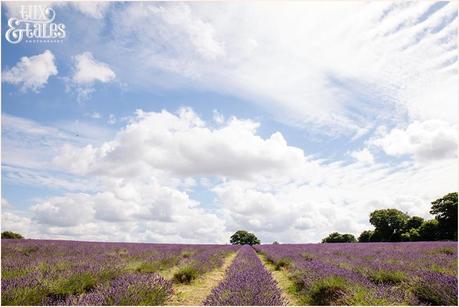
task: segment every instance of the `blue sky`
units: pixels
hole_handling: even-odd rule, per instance
[[[428,217],[429,202],[457,188],[457,4],[445,2],[409,3],[330,3],[268,3],[40,2],[41,7],[51,7],[56,12],[55,23],[64,23],[67,35],[60,43],[24,42],[12,44],[5,39],[9,18],[20,17],[21,2],[7,2],[2,7],[2,229],[18,230],[29,237],[121,241],[176,242],[225,242],[232,231],[242,228],[256,232],[264,242],[315,242],[333,230],[357,234],[368,227],[368,213],[377,208],[396,207],[412,214]]]

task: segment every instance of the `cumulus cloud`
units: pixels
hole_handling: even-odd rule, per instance
[[[371,141],[370,143],[382,149],[388,155],[397,156],[409,155],[420,161],[446,159],[457,158],[457,126],[440,120],[429,120],[421,122],[417,121],[412,123],[405,128],[394,128],[388,133]]]
[[[93,55],[89,52],[85,52],[76,56],[75,57],[75,71],[72,77],[72,81],[78,84],[84,84],[84,85],[93,83],[97,81],[104,83],[114,80],[116,75],[110,67],[106,63],[100,62],[94,59]]]
[[[12,208],[12,206],[7,199],[2,197],[1,200],[1,206],[2,210],[8,209]]]
[[[13,67],[2,72],[2,81],[19,86],[20,86],[23,91],[31,90],[37,92],[47,84],[49,77],[57,75],[58,71],[54,61],[55,57],[51,51],[47,50],[44,53],[29,57],[22,57],[18,63]]]
[[[96,218],[105,221],[142,221],[144,217],[155,222],[175,225],[180,220],[190,221],[179,213],[186,208],[193,208],[187,216],[194,210],[201,210],[199,214],[211,214],[200,207],[204,205],[191,199],[185,190],[193,190],[195,178],[216,197],[211,219],[221,223],[220,234],[224,235],[240,228],[256,231],[265,242],[279,240],[292,242],[317,241],[332,230],[358,233],[368,227],[368,213],[378,208],[396,207],[413,214],[427,217],[431,200],[455,188],[456,174],[450,171],[457,163],[451,159],[435,161],[422,165],[406,162],[396,166],[391,166],[376,162],[367,148],[350,153],[357,159],[356,163],[328,162],[307,157],[301,149],[288,145],[280,133],[276,132],[271,137],[263,138],[257,135],[258,124],[250,120],[231,119],[221,126],[212,128],[189,108],[182,108],[176,113],[138,111],[127,126],[111,140],[98,147],[89,145],[85,147],[65,146],[54,162],[61,167],[80,175],[99,176],[121,180],[123,188],[108,186],[90,197],[95,201]],[[149,182],[148,190],[143,190],[142,182]]]
[[[119,132],[113,140],[96,147],[89,145],[83,148],[63,147],[62,152],[55,160],[56,164],[80,174],[107,174],[120,176],[144,174],[156,170],[160,170],[183,176],[207,176],[249,177],[254,174],[290,170],[295,169],[297,165],[303,163],[304,155],[302,149],[288,146],[282,134],[277,132],[265,139],[257,135],[256,131],[259,124],[250,120],[242,120],[234,118],[225,125],[213,129],[206,124],[190,108],[182,108],[176,115],[166,111],[158,112],[148,112],[138,111],[135,117],[127,127]]]
[[[78,101],[83,101],[89,98],[95,90],[95,83],[108,83],[113,81],[116,77],[115,73],[108,64],[96,60],[93,56],[91,52],[84,52],[74,57],[74,71],[69,84],[67,84],[68,89],[74,89],[77,94]]]
[[[209,213],[198,207],[196,202],[190,199],[186,193],[169,187],[160,185],[154,178],[148,181],[124,180],[110,180],[103,191],[91,194],[77,194],[73,193],[51,198],[38,202],[32,209],[34,221],[55,231],[55,234],[69,237],[77,235],[84,235],[80,231],[89,230],[85,235],[100,238],[107,235],[96,229],[91,226],[99,223],[107,225],[117,233],[122,232],[123,225],[132,225],[130,240],[153,240],[157,242],[195,242],[197,237],[201,238],[202,242],[213,242],[222,240],[225,233],[224,227],[219,219],[213,214]],[[116,240],[115,235],[111,234],[108,240]],[[121,225],[115,229],[115,225]]]
[[[381,165],[370,166],[359,163],[344,165],[322,163],[317,165],[317,170],[311,173],[311,167],[300,165],[302,175],[291,176],[289,182],[275,182],[262,177],[252,181],[233,180],[217,184],[213,189],[228,231],[240,228],[253,230],[266,242],[277,240],[284,242],[317,242],[332,231],[348,232],[357,234],[366,229],[372,229],[368,221],[369,213],[376,209],[387,208],[398,208],[412,215],[417,215],[429,218],[430,202],[436,197],[454,189],[457,182],[457,174],[449,169],[457,167],[457,162],[444,161],[434,166],[424,167],[409,165],[396,171],[389,167]]]
[[[53,197],[44,202],[32,207],[32,210],[35,214],[36,219],[42,223],[60,226],[76,226],[89,219],[91,219],[95,212],[91,205],[91,200],[84,194],[76,194],[73,198],[65,197]]]

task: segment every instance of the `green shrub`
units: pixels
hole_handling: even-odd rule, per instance
[[[21,249],[21,252],[26,256],[30,256],[37,251],[39,250],[38,246],[31,246],[29,247],[28,247]]]
[[[142,289],[134,286],[129,286],[127,295],[120,301],[119,305],[124,306],[130,306],[134,305],[143,306],[153,306],[164,305],[166,300],[171,296],[165,288],[146,289]],[[141,298],[140,302],[137,298]]]
[[[51,284],[49,291],[49,296],[56,298],[65,298],[70,295],[77,295],[92,290],[96,284],[97,280],[91,273],[85,272],[86,273],[72,275],[70,278],[62,280],[56,282]]]
[[[190,250],[185,250],[187,251],[183,251],[181,254],[181,257],[186,259],[191,257],[192,255],[193,257],[194,252]]]
[[[309,292],[310,302],[313,305],[340,305],[345,304],[344,300],[349,291],[345,279],[338,277],[329,277],[320,280],[311,285]]]
[[[455,250],[452,248],[446,247],[442,247],[437,249],[436,248],[435,252],[440,254],[453,255],[455,254]]]
[[[439,306],[457,305],[457,292],[455,299],[453,296],[449,297],[440,291],[439,290],[436,285],[432,285],[422,281],[418,281],[414,287],[413,292],[416,296],[421,302],[422,304]]]
[[[308,253],[309,252],[305,252],[300,255],[304,258],[304,260],[308,261],[312,261],[313,259],[313,258],[312,254]]]
[[[141,263],[135,270],[136,272],[145,273],[150,273],[157,272],[159,268],[158,267],[158,266],[151,263]]]
[[[159,270],[163,270],[168,269],[176,265],[179,261],[179,257],[174,256],[176,257],[171,257],[160,260],[154,263],[158,266]]]
[[[196,268],[191,265],[187,265],[180,268],[179,269],[174,275],[173,279],[177,282],[182,283],[189,283],[198,277],[199,273],[199,272]]]
[[[42,305],[43,300],[46,296],[47,292],[45,288],[40,286],[30,287],[17,288],[11,291],[6,292],[2,292],[1,299],[1,303],[3,306],[10,305],[31,305],[33,306]]]
[[[406,277],[404,273],[400,271],[383,270],[380,270],[371,272],[369,278],[374,282],[378,284],[398,284],[405,280]]]
[[[22,268],[21,269],[13,270],[2,270],[1,272],[1,276],[3,280],[21,277],[27,275],[30,271],[30,269]]]

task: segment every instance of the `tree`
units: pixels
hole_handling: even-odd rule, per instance
[[[396,209],[382,209],[373,211],[370,215],[370,223],[375,226],[373,237],[375,241],[401,241],[401,234],[402,234],[406,224],[409,217],[408,215]]]
[[[280,244],[279,243],[278,241],[275,241],[271,244],[276,245]]]
[[[457,192],[453,192],[455,193],[450,193],[432,202],[432,207],[430,213],[436,216],[434,217],[438,222],[438,228],[440,239],[457,240],[458,214],[458,196]]]
[[[372,239],[374,231],[370,230],[364,230],[360,235],[358,239],[359,242],[372,242],[373,238]]]
[[[405,227],[405,231],[409,232],[412,229],[417,229],[421,226],[424,221],[425,220],[421,217],[417,216],[411,216],[407,221]]]
[[[1,239],[23,239],[23,236],[18,233],[13,232],[9,231],[5,231],[1,233]]]
[[[422,225],[420,226],[419,231],[420,239],[424,241],[429,241],[438,240],[439,238],[439,224],[438,220],[434,219],[432,220],[424,221]]]
[[[260,240],[252,233],[248,232],[244,230],[239,230],[231,236],[230,241],[231,244],[235,245],[239,244],[240,245],[244,245],[246,244],[251,245],[260,244]]]
[[[406,232],[401,235],[401,241],[417,241],[421,240],[421,237],[419,232],[419,228],[412,228],[408,231]]]
[[[352,243],[356,242],[354,235],[350,234],[341,234],[337,232],[330,233],[327,237],[322,240],[322,243]]]

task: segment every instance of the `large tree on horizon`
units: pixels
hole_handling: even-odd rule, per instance
[[[438,222],[438,228],[440,239],[457,240],[458,222],[458,192],[454,192],[446,195],[432,202],[432,207],[430,213],[436,216],[435,218]]]
[[[260,240],[252,233],[248,232],[244,230],[238,230],[237,232],[232,235],[230,239],[230,243],[234,245],[247,245],[245,244],[251,245],[260,244]]]

